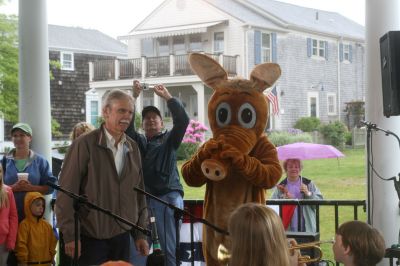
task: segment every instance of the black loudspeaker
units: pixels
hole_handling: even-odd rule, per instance
[[[320,240],[320,235],[319,233],[307,232],[295,232],[287,231],[286,233],[286,237],[289,238],[294,238],[298,244],[301,244],[315,242]],[[319,255],[315,249],[302,249],[301,252],[302,255],[311,256],[309,257],[314,258]],[[320,264],[317,261],[316,263],[312,263],[306,264],[309,266],[316,266]]]
[[[388,117],[398,115],[400,115],[400,31],[390,31],[384,35],[380,39],[381,68],[383,99],[383,110],[384,116]]]

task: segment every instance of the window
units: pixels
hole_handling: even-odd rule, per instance
[[[64,70],[74,70],[74,56],[72,52],[61,52],[60,55],[61,69]]]
[[[173,51],[175,55],[179,55],[187,53],[186,52],[185,41],[185,37],[183,36],[174,36],[173,39]]]
[[[336,94],[334,93],[328,93],[327,96],[327,107],[328,115],[336,115],[337,111],[336,110]]]
[[[349,61],[350,61],[350,45],[348,44],[344,44],[343,47],[343,56],[344,60]]]
[[[157,39],[157,45],[158,51],[157,55],[160,56],[165,56],[169,55],[169,42],[168,38],[161,38]]]
[[[98,101],[90,101],[90,123],[93,125],[97,125],[98,123],[99,112],[98,111]]]
[[[325,57],[325,52],[326,54],[325,47],[325,41],[314,39],[312,39],[312,55],[315,56],[321,57]]]
[[[142,52],[142,56],[150,57],[154,56],[154,39],[142,39],[141,44]]]
[[[262,62],[271,62],[271,34],[266,33],[262,33],[261,36],[261,56]]]
[[[214,53],[217,54],[222,54],[224,51],[224,32],[217,32],[215,33],[214,34]]]
[[[319,107],[318,92],[308,92],[308,116],[311,117],[319,117]]]
[[[189,50],[192,51],[201,51],[203,50],[202,46],[202,42],[201,35],[199,34],[194,34],[189,36]]]

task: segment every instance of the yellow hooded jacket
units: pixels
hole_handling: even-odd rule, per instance
[[[52,262],[56,253],[56,248],[57,240],[49,223],[43,219],[43,215],[40,217],[35,217],[32,215],[30,206],[34,200],[40,198],[44,199],[43,195],[38,192],[28,192],[25,197],[24,202],[25,219],[19,224],[16,247],[15,249],[17,258],[19,264],[35,263],[35,265],[51,265]]]

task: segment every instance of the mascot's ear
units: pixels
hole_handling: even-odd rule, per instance
[[[274,63],[263,63],[265,64],[260,64],[255,67],[252,71],[250,75],[250,79],[256,84],[256,88],[261,92],[270,87],[271,87],[280,76],[281,74],[281,70],[279,65]]]
[[[189,62],[192,69],[206,85],[212,88],[218,83],[223,80],[227,80],[227,73],[216,61],[209,57],[203,54],[196,53],[192,53],[189,57]]]

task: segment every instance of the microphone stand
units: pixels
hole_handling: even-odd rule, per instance
[[[79,224],[79,210],[82,204],[90,208],[101,212],[114,218],[119,221],[126,224],[150,237],[151,233],[148,229],[145,229],[117,215],[108,210],[98,206],[88,201],[87,197],[80,195],[78,195],[65,189],[60,186],[55,184],[48,181],[46,184],[51,187],[68,195],[69,197],[73,199],[74,217],[74,232],[75,236],[74,243],[75,248],[74,252],[73,265],[78,265],[78,254]]]
[[[380,131],[384,132],[386,136],[392,135],[396,138],[399,144],[399,149],[400,147],[400,139],[394,132],[380,128],[377,125],[367,121],[359,121],[367,127],[367,160],[368,164],[367,171],[368,180],[367,178],[368,200],[368,223],[371,224],[370,211],[370,191],[371,183],[370,178],[371,180],[370,165],[370,152],[371,146],[370,148],[371,132],[373,128],[376,131]],[[392,177],[387,180],[392,180],[394,181],[394,185],[399,199],[399,203],[398,204],[400,209],[400,173],[398,174],[399,178],[399,181],[396,180],[396,177]],[[400,231],[399,233],[399,244],[400,242]]]
[[[197,220],[202,223],[212,228],[216,231],[222,234],[229,235],[228,232],[212,224],[203,218],[199,218],[187,211],[177,207],[139,188],[135,187],[134,186],[134,190],[139,192],[163,204],[167,206],[174,211],[175,224],[176,242],[176,265],[179,266],[180,264],[180,238],[179,225],[179,221],[184,214],[190,217],[191,225],[191,242],[193,241],[193,230],[192,221]],[[194,247],[193,243],[191,243],[191,250],[192,261],[192,265],[194,265],[194,261],[193,257]]]

